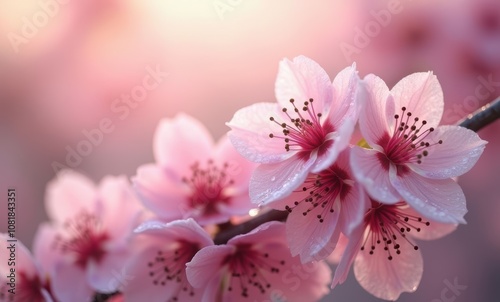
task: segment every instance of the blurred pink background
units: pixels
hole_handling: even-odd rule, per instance
[[[68,148],[76,149],[85,137],[84,132],[97,128],[103,119],[111,120],[113,132],[103,134],[102,143],[94,145],[75,168],[97,181],[107,174],[132,176],[139,165],[153,161],[152,138],[158,121],[182,111],[201,119],[217,139],[228,130],[225,124],[237,109],[255,102],[274,100],[274,84],[279,60],[303,54],[315,60],[333,77],[339,70],[356,61],[361,76],[374,72],[391,86],[404,76],[417,71],[433,70],[443,86],[446,105],[443,123],[451,124],[500,95],[500,2],[496,0],[377,0],[333,1],[194,0],[91,0],[87,1],[55,0],[0,0],[0,134],[2,138],[0,164],[2,191],[6,202],[7,188],[17,188],[17,235],[29,248],[39,222],[46,220],[43,203],[45,186],[54,176],[53,162],[66,165]],[[454,301],[499,301],[500,293],[500,143],[500,121],[479,132],[489,143],[484,154],[476,166],[459,180],[468,200],[467,224],[446,238],[421,244],[425,263],[423,281],[415,294],[402,294],[400,301],[439,301],[446,280],[468,286]],[[362,290],[351,274],[347,282],[333,291],[324,301],[379,301]],[[147,91],[143,101],[126,104],[121,100],[121,94],[129,94],[141,85],[149,69],[162,71],[157,87]],[[6,205],[0,207],[2,233],[6,230]]]

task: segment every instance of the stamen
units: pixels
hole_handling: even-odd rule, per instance
[[[188,199],[188,205],[189,209],[199,210],[202,215],[213,215],[219,212],[218,208],[222,204],[228,204],[230,201],[230,197],[225,194],[224,189],[234,184],[234,180],[230,177],[228,172],[229,164],[224,163],[220,169],[212,160],[209,160],[204,168],[196,161],[191,167],[191,177],[184,177],[182,180],[185,184],[189,186],[191,190],[191,195]]]
[[[287,108],[283,108],[282,111],[290,121],[289,123],[282,122],[278,122],[274,117],[270,117],[270,120],[283,128],[282,135],[270,132],[269,137],[274,139],[275,138],[284,140],[285,144],[284,146],[286,151],[310,152],[320,147],[320,152],[323,152],[322,148],[325,143],[325,139],[327,134],[335,130],[329,121],[326,121],[322,124],[321,120],[322,114],[316,112],[313,105],[314,101],[312,98],[303,103],[302,111],[296,105],[294,99],[290,99],[290,103],[294,112],[292,117]]]
[[[365,239],[361,247],[361,251],[366,250],[366,246],[370,246],[369,253],[371,256],[379,245],[387,254],[387,259],[390,260],[394,259],[394,256],[401,254],[400,244],[400,240],[404,240],[412,246],[415,251],[420,248],[407,238],[407,234],[411,234],[411,232],[420,232],[422,227],[429,226],[431,222],[425,221],[420,217],[406,214],[403,209],[407,205],[402,202],[392,205],[387,205],[372,201],[372,206],[365,216],[365,223],[368,230],[368,234]]]
[[[81,267],[84,268],[91,259],[97,262],[101,261],[105,254],[104,243],[109,239],[109,235],[101,229],[101,223],[95,216],[85,211],[83,211],[71,219],[64,223],[65,235],[57,234],[53,243],[53,248],[58,250],[65,254],[73,254],[76,258],[76,264]]]

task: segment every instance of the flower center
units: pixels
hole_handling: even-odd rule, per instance
[[[271,284],[267,276],[271,274],[280,274],[280,267],[285,266],[285,261],[274,258],[268,253],[262,253],[252,248],[251,244],[239,244],[234,254],[228,256],[224,259],[223,264],[227,264],[229,268],[229,279],[227,285],[227,291],[240,290],[242,297],[248,297],[252,295],[248,292],[252,290],[252,287],[260,293],[265,293],[271,288]]]
[[[188,198],[188,206],[192,209],[198,210],[205,215],[211,215],[219,213],[218,207],[219,203],[228,204],[231,198],[225,195],[224,189],[233,184],[234,182],[228,175],[227,170],[230,166],[226,163],[223,164],[222,169],[216,166],[212,160],[209,160],[205,169],[202,168],[198,162],[197,162],[191,166],[192,175],[189,178],[185,177],[181,180],[190,187],[192,194]]]
[[[406,107],[401,107],[401,115],[397,114],[394,117],[395,121],[395,125],[393,133],[391,138],[386,132],[377,142],[384,150],[384,154],[379,153],[378,158],[385,170],[389,170],[389,164],[391,163],[396,165],[398,169],[398,174],[404,173],[409,170],[404,164],[415,162],[419,164],[430,153],[426,149],[433,145],[444,143],[441,139],[435,144],[431,144],[424,139],[435,130],[433,127],[426,127],[427,121],[421,120],[417,117],[412,118],[412,113],[407,111]]]
[[[147,263],[147,269],[154,285],[164,286],[169,282],[174,282],[178,283],[177,291],[173,295],[168,301],[179,301],[179,296],[183,293],[191,297],[195,295],[194,289],[192,287],[188,282],[186,277],[185,266],[187,262],[191,261],[194,255],[199,251],[200,247],[196,244],[187,241],[180,240],[171,248],[165,251],[159,250],[156,256],[151,261]]]
[[[393,205],[388,205],[372,201],[372,205],[365,216],[364,222],[368,231],[368,234],[361,248],[361,252],[369,248],[369,254],[372,256],[376,248],[382,248],[387,254],[388,260],[392,260],[394,253],[397,255],[401,254],[399,241],[406,240],[409,244],[413,246],[414,250],[418,250],[418,246],[407,239],[407,234],[411,234],[412,231],[417,232],[421,232],[421,227],[430,225],[430,222],[424,220],[420,217],[409,215],[403,212],[405,205],[404,201]]]
[[[28,277],[23,271],[19,275],[19,279],[20,279],[18,287],[16,291],[16,295],[18,295],[18,301],[26,301],[41,302],[45,301],[45,300],[41,292],[42,286],[41,282],[38,276]]]
[[[318,150],[319,156],[326,151],[328,147],[332,144],[331,140],[326,140],[327,134],[334,131],[334,127],[328,120],[321,124],[321,120],[322,114],[314,112],[313,99],[304,102],[302,109],[303,114],[296,106],[294,99],[290,99],[290,102],[293,107],[294,112],[290,114],[288,108],[283,108],[282,110],[289,119],[289,123],[277,121],[274,117],[270,117],[270,120],[283,128],[282,133],[278,135],[273,133],[269,134],[269,138],[275,138],[284,140],[286,151],[294,151],[303,152],[303,155],[309,155],[311,151]]]
[[[308,192],[307,196],[299,200],[295,201],[293,206],[285,206],[285,210],[292,212],[295,207],[302,203],[308,203],[309,207],[302,213],[305,217],[313,211],[320,223],[324,223],[324,218],[329,214],[334,213],[334,207],[336,202],[341,202],[350,192],[353,182],[350,178],[347,172],[336,165],[334,165],[318,174],[310,174],[304,183],[304,185],[301,190],[303,192]]]
[[[44,302],[45,300],[41,292],[42,288],[41,282],[38,276],[29,277],[22,271],[18,273],[18,280],[16,280],[16,287],[14,290],[15,293],[9,292],[9,289],[13,289],[6,283],[2,284],[0,288],[0,301],[12,302],[17,301]]]
[[[69,254],[75,257],[77,265],[82,268],[85,268],[88,262],[92,260],[99,263],[105,255],[104,243],[109,240],[109,235],[102,230],[100,222],[95,216],[84,211],[72,219],[66,221],[63,226],[66,234],[64,236],[60,234],[56,235],[53,245],[54,248],[65,254]]]

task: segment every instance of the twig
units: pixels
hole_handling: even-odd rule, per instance
[[[467,128],[476,132],[498,119],[500,118],[500,96],[497,99],[486,105],[482,107],[473,113],[468,115],[467,117],[460,121],[459,125],[463,127]]]

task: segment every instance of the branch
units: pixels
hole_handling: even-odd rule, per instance
[[[235,225],[217,234],[214,239],[215,244],[225,244],[230,239],[238,235],[247,233],[265,222],[274,221],[285,221],[288,215],[288,211],[271,210],[244,223],[237,225]],[[498,119],[500,119],[500,96],[496,100],[482,107],[475,112],[469,115],[458,124],[461,126],[467,128],[476,132]]]
[[[498,119],[500,118],[500,96],[497,99],[486,105],[482,107],[473,113],[468,115],[467,117],[460,121],[459,125],[463,127],[467,128],[476,132]]]

